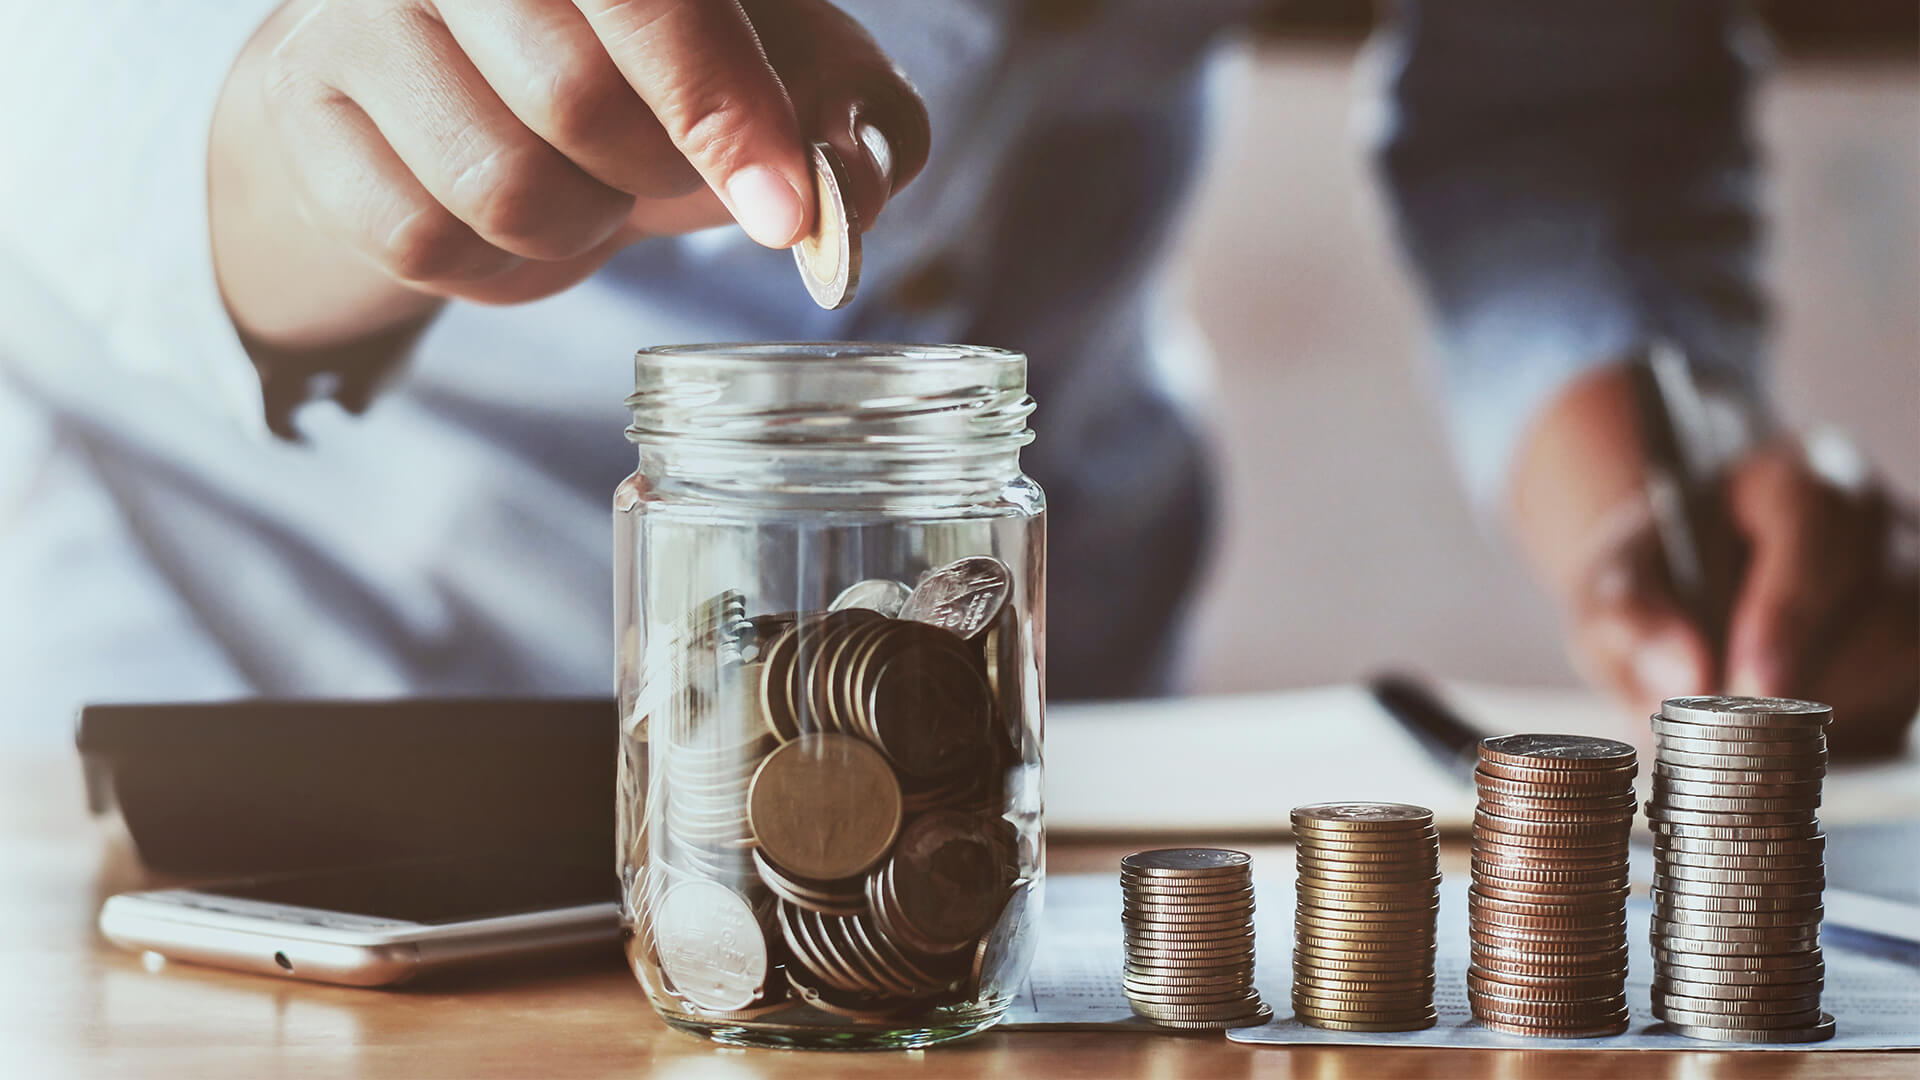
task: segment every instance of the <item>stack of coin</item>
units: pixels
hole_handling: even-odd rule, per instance
[[[1433,1002],[1436,917],[1439,903],[1438,837],[1430,809],[1399,803],[1326,803],[1295,808],[1290,815],[1296,843],[1296,935],[1293,962],[1293,1009],[1300,1022],[1333,1030],[1377,1032],[1424,1029],[1437,1022]]]
[[[930,570],[913,588],[884,578],[857,582],[824,610],[747,616],[744,595],[731,590],[696,606],[651,642],[632,717],[623,725],[621,842],[634,872],[625,878],[631,956],[657,964],[664,988],[700,1014],[746,1020],[797,1004],[863,1022],[892,1023],[935,1006],[970,1001],[1020,967],[1028,942],[1025,894],[1034,853],[1005,812],[1007,769],[1026,751],[1026,650],[1006,565],[978,556]]]
[[[1204,847],[1140,851],[1122,859],[1123,923],[1125,942],[1124,990],[1135,1014],[1163,1026],[1188,1029],[1221,1029],[1264,1024],[1272,1015],[1254,985],[1254,903],[1250,856],[1242,852]]]
[[[1475,820],[1469,896],[1471,951],[1467,993],[1474,1017],[1485,1026],[1513,1034],[1562,1037],[1608,1036],[1626,1030],[1628,843],[1634,808],[1635,751],[1625,743],[1581,736],[1525,734],[1483,740],[1476,775],[1479,799]]]
[[[1819,940],[1824,882],[1824,839],[1817,816],[1827,755],[1824,730],[1832,711],[1824,704],[1784,699],[1690,696],[1668,700],[1651,720],[1657,743],[1652,796],[1645,809],[1655,837],[1652,1012],[1680,1034],[1702,1039],[1747,1042],[1812,1042],[1832,1037],[1836,1023],[1820,1009],[1824,968]]]

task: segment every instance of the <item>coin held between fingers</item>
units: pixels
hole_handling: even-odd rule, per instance
[[[801,280],[818,306],[830,311],[850,304],[858,288],[861,265],[861,223],[849,198],[851,186],[847,170],[837,151],[827,143],[817,142],[811,145],[816,206],[813,231],[796,241],[792,249]]]

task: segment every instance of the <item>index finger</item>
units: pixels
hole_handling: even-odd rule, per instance
[[[654,113],[671,140],[754,240],[772,248],[788,247],[812,227],[812,176],[792,102],[768,61],[757,34],[736,0],[574,0],[623,76]]]

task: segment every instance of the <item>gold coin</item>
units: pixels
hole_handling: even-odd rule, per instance
[[[1328,802],[1295,807],[1289,816],[1296,827],[1304,823],[1332,830],[1361,832],[1379,830],[1389,831],[1430,826],[1434,817],[1430,809],[1409,804],[1378,802]]]
[[[1440,1015],[1435,1013],[1418,1019],[1394,1020],[1372,1024],[1358,1020],[1335,1020],[1318,1017],[1297,1017],[1303,1024],[1310,1024],[1316,1028],[1326,1028],[1331,1032],[1418,1032],[1440,1022]]]

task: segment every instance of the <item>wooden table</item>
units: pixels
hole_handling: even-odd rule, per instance
[[[1312,1077],[1324,1080],[1421,1076],[1608,1078],[1913,1077],[1920,1069],[1920,1055],[1883,1053],[1495,1051],[1239,1046],[1215,1034],[993,1032],[928,1052],[837,1054],[720,1049],[659,1024],[618,957],[402,991],[351,990],[173,965],[158,971],[100,941],[92,925],[102,897],[141,883],[125,843],[85,817],[77,760],[69,751],[0,749],[0,1076],[25,1080],[62,1077],[264,1077],[531,1078],[652,1076],[668,1080],[726,1080],[810,1076],[961,1077]],[[1054,844],[1051,867],[1058,872],[1112,868],[1118,846]]]

